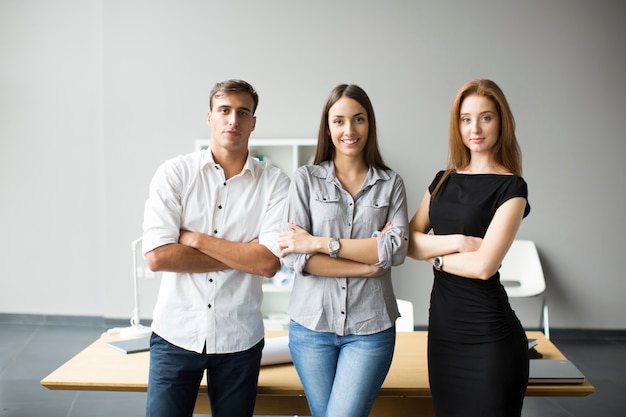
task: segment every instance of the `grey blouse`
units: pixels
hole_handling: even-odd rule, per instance
[[[364,335],[376,333],[390,328],[399,315],[391,278],[391,267],[404,263],[408,247],[408,220],[406,194],[402,178],[393,171],[370,168],[361,190],[354,197],[345,190],[334,174],[334,165],[331,161],[320,164],[300,167],[295,173],[290,187],[285,222],[295,223],[315,236],[320,236],[351,239],[376,237],[378,242],[378,267],[388,268],[384,275],[370,278],[362,277],[324,277],[306,273],[302,270],[311,255],[294,253],[283,257],[284,266],[295,270],[295,279],[289,304],[289,312],[291,319],[312,330],[343,335],[351,334]],[[392,224],[392,229],[385,233],[379,232],[389,220]]]

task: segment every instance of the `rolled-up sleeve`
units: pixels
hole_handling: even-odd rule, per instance
[[[292,269],[297,273],[301,275],[308,275],[304,270],[306,264],[312,255],[310,254],[289,254],[283,258],[284,265],[288,268]]]
[[[309,204],[311,185],[308,172],[303,166],[294,173],[290,186],[288,195],[287,206],[284,212],[283,231],[289,231],[288,223],[296,224],[311,233],[311,224]],[[299,274],[306,274],[304,271],[306,264],[312,255],[311,254],[291,253],[282,258],[283,265]]]
[[[259,236],[259,244],[266,246],[275,256],[280,257],[280,249],[278,246],[278,235],[282,228],[281,223],[287,200],[287,196],[289,187],[289,179],[284,175],[277,173],[275,178],[272,182],[274,189],[269,200],[269,204],[261,228]]]
[[[181,185],[180,172],[176,172],[169,160],[158,168],[150,184],[149,191],[149,196],[145,204],[144,213],[142,248],[144,254],[156,248],[164,245],[178,242],[180,232],[182,208],[180,199]]]
[[[374,266],[385,268],[393,266],[401,265],[405,260],[408,248],[408,232],[409,228],[407,203],[405,187],[403,181],[399,175],[395,175],[393,183],[392,196],[391,200],[392,204],[389,211],[389,221],[393,225],[387,232],[376,231],[372,236],[377,238],[379,262]]]

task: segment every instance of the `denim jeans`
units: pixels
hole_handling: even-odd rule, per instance
[[[395,326],[382,332],[370,335],[353,335],[339,336],[333,333],[325,333],[310,330],[291,320],[289,335],[289,346],[291,355],[305,392],[311,413],[313,417],[367,417],[391,365],[395,344]]]
[[[263,340],[249,350],[227,354],[201,354],[183,349],[171,344],[153,332],[151,338],[150,361],[146,417],[192,417],[201,380],[206,369],[207,371],[208,391],[213,417],[252,417],[255,403],[261,355],[264,344]]]

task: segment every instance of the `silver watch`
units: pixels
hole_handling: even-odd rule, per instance
[[[439,256],[434,259],[433,265],[436,270],[441,271],[441,270],[443,266],[443,257],[441,256]]]
[[[340,250],[340,244],[339,240],[335,238],[331,238],[331,239],[328,244],[328,248],[329,254],[331,257],[336,258],[339,250]]]

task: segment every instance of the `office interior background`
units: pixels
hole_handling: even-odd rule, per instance
[[[546,275],[552,328],[624,330],[626,313],[625,245],[626,179],[624,119],[626,112],[625,3],[617,0],[449,1],[270,1],[60,0],[0,0],[0,196],[1,263],[0,314],[20,316],[129,318],[133,305],[131,241],[140,236],[143,208],[152,174],[164,160],[193,150],[194,139],[210,137],[206,119],[209,92],[216,81],[239,77],[252,83],[261,95],[254,138],[315,138],[322,106],[329,91],[338,83],[355,83],[366,89],[375,107],[381,149],[387,163],[405,179],[411,216],[436,172],[446,165],[449,109],[456,92],[470,78],[491,78],[503,88],[515,116],[532,210],[517,236],[536,242]],[[426,326],[432,274],[429,265],[408,259],[393,272],[397,295],[414,303],[416,326]],[[142,298],[142,317],[151,318],[152,292]]]

